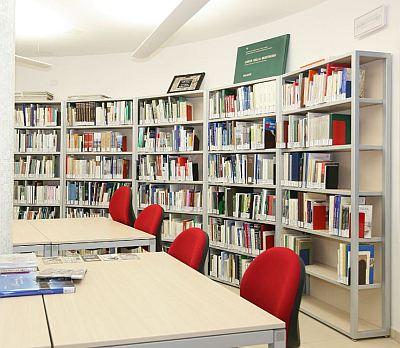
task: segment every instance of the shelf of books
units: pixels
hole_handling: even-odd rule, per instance
[[[275,243],[277,187],[276,176],[277,168],[276,129],[277,117],[279,113],[278,94],[280,86],[279,78],[269,78],[248,83],[232,85],[208,91],[208,115],[207,128],[208,134],[207,215],[208,231],[210,240],[209,275],[211,279],[234,286],[239,286],[241,278],[251,261],[265,249],[272,247]]]
[[[281,244],[296,251],[306,264],[306,292],[301,303],[301,310],[306,313],[354,339],[389,335],[390,324],[390,147],[391,59],[389,54],[371,52],[356,51],[296,72],[282,75],[282,116],[277,125],[277,145],[281,153],[281,165],[279,178],[282,200]]]
[[[203,209],[203,192],[205,192],[204,179],[206,175],[206,169],[203,164],[205,153],[204,120],[205,100],[203,91],[195,91],[166,95],[143,97],[138,98],[138,107],[136,140],[137,144],[136,153],[137,160],[135,189],[137,193],[135,205],[136,209],[136,214],[149,205],[157,203],[164,208],[164,220],[162,226],[162,241],[165,249],[172,242],[179,233],[190,227],[203,227],[205,211]]]
[[[15,116],[14,129],[15,133],[14,146],[14,219],[39,219],[58,218],[62,216],[62,188],[61,184],[62,164],[61,158],[62,144],[62,112],[63,106],[62,102],[52,101],[45,101],[41,102],[35,101],[15,102]]]
[[[133,160],[133,113],[134,103],[132,99],[101,99],[103,100],[67,101],[66,112],[65,161],[65,217],[85,217],[108,216],[108,206],[112,195],[119,186],[132,186]]]

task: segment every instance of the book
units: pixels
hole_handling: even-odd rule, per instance
[[[53,279],[58,280],[82,280],[85,276],[87,269],[63,269],[49,268],[45,268],[47,269],[42,269],[36,273],[36,278],[39,280],[49,280]]]
[[[8,254],[0,255],[0,274],[7,273],[21,273],[33,271],[37,270],[37,259],[35,253],[26,253],[22,254]]]
[[[312,239],[311,237],[298,232],[292,231],[286,231],[282,236],[282,245],[292,250],[299,255],[305,265],[309,265],[313,263]]]
[[[20,296],[43,295],[55,294],[70,293],[75,293],[75,287],[72,281],[67,281],[51,280],[43,281],[36,278],[38,272],[30,272],[28,273],[4,274],[0,274],[0,297],[13,297]]]

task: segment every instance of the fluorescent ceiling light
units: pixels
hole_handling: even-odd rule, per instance
[[[41,2],[36,0],[16,0],[16,34],[17,38],[38,38],[56,36],[71,30],[71,24],[61,15],[60,11],[56,12]]]
[[[147,26],[153,26],[158,24],[164,20],[182,0],[92,0],[90,5],[95,10],[104,14],[108,18],[124,24],[141,24]]]

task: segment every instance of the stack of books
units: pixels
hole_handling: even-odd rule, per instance
[[[30,220],[43,219],[53,219],[57,216],[57,212],[55,207],[51,207],[45,206],[37,208],[25,207],[24,207],[17,206],[13,208],[13,219],[17,220],[18,219]]]
[[[56,171],[56,157],[51,155],[34,158],[29,155],[27,156],[18,158],[18,160],[14,162],[14,172],[15,178],[19,179],[30,178],[38,179],[43,178],[54,178]]]
[[[171,241],[175,239],[180,233],[189,228],[195,227],[202,228],[201,218],[197,217],[189,218],[178,217],[169,215],[169,217],[163,220],[162,228],[161,233],[162,239]]]
[[[18,184],[14,186],[14,203],[37,204],[59,204],[61,199],[61,187],[52,185],[43,185],[43,183],[37,182],[33,182],[35,183],[22,185],[23,184]]]
[[[15,152],[57,152],[58,136],[57,131],[42,130],[28,131],[16,130],[14,140],[14,148]]]
[[[30,254],[20,254],[0,255],[0,297],[7,297],[54,294],[67,293],[71,293],[75,292],[75,287],[73,281],[75,272],[71,270],[68,274],[65,270],[58,272],[46,270],[37,272],[37,262],[35,254]],[[85,271],[78,279],[83,278]]]
[[[39,101],[37,102],[44,101],[53,100],[53,94],[47,91],[23,91],[21,92],[16,92],[15,95],[15,100],[18,101]]]
[[[67,151],[72,152],[127,152],[127,136],[122,134],[119,132],[110,131],[98,132],[89,132],[77,133],[71,129],[66,136],[66,143]]]
[[[298,233],[292,231],[290,232],[285,232],[282,236],[282,246],[286,247],[292,250],[299,255],[305,265],[309,265],[313,263],[312,254],[312,237]]]

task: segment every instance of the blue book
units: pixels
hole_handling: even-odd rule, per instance
[[[290,155],[291,159],[291,168],[292,170],[291,181],[301,181],[300,174],[300,157],[303,155],[300,153],[293,153]]]
[[[36,279],[37,272],[31,272],[27,273],[0,274],[0,297],[15,297],[20,296],[43,295],[54,294],[71,293],[75,293],[75,287],[72,281],[49,280],[45,281],[40,281]]]

